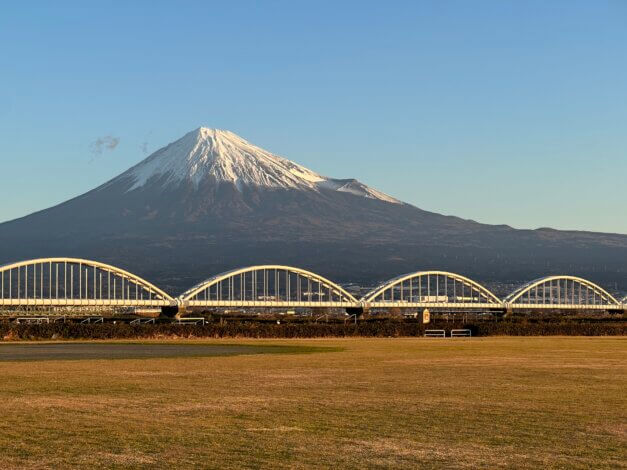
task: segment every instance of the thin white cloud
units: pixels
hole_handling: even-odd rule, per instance
[[[120,141],[120,138],[109,135],[100,137],[90,144],[90,148],[92,155],[92,161],[96,158],[100,157],[105,151],[113,151],[118,145]]]

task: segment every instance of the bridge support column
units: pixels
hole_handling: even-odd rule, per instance
[[[359,307],[347,307],[345,310],[348,315],[355,315],[359,318],[363,316],[367,312],[362,305]]]
[[[180,307],[177,305],[173,305],[175,306],[165,306],[161,307],[161,315],[170,318],[174,317],[179,315],[181,311]]]

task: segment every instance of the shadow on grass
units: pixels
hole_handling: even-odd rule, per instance
[[[274,354],[310,354],[328,352],[340,352],[345,348],[335,347],[285,345],[216,344],[152,343],[99,343],[94,342],[84,343],[73,343],[17,344],[0,344],[0,361],[36,361],[59,360],[128,359],[173,358],[182,357],[217,357],[247,355]]]

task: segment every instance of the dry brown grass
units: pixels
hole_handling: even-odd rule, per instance
[[[627,338],[551,338],[492,338],[465,340],[373,339],[270,341],[266,343],[342,346],[344,351],[297,355],[277,355],[101,361],[0,362],[0,468],[208,468],[416,468],[625,468],[627,364]]]

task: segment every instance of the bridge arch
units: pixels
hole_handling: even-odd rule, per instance
[[[396,277],[383,283],[365,295],[362,299],[362,303],[375,307],[380,306],[431,306],[472,308],[481,306],[491,308],[501,307],[502,303],[500,299],[488,289],[475,281],[459,274],[443,271],[420,271]]]
[[[26,260],[0,266],[0,305],[43,306],[166,306],[175,304],[175,299],[154,284],[130,272],[114,266],[87,259],[63,257],[52,257]]]
[[[214,276],[199,283],[182,294],[178,300],[187,306],[255,306],[280,307],[284,306],[303,307],[344,307],[358,305],[357,299],[339,285],[320,275],[300,268],[282,265],[257,265],[231,270]]]
[[[618,306],[620,302],[604,289],[595,283],[579,277],[566,275],[554,275],[533,280],[522,286],[507,296],[503,301],[509,306],[521,306],[571,308],[598,308]]]

